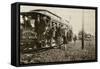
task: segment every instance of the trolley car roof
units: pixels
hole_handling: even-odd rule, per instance
[[[47,10],[42,9],[38,9],[36,10],[32,10],[28,12],[22,12],[19,14],[27,16],[34,14],[41,14],[45,16],[50,17],[53,21],[57,22],[68,25],[69,21],[64,19],[57,15]]]

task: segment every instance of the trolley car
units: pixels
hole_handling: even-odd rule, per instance
[[[37,50],[45,48],[50,48],[59,47],[65,43],[67,44],[68,42],[72,40],[72,36],[73,34],[71,26],[69,22],[70,21],[65,20],[65,21],[59,16],[47,10],[39,9],[35,10],[34,10],[27,12],[21,12],[20,15],[20,47],[21,51],[26,52]]]

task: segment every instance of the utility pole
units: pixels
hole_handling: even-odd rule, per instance
[[[84,27],[84,8],[82,11],[82,49],[84,49],[84,34],[85,36]]]

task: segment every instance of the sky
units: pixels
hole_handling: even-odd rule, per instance
[[[22,5],[24,6],[20,6],[20,12],[29,12],[31,10],[40,9],[44,9],[52,12],[53,13],[54,13],[63,18],[69,21],[72,27],[73,31],[73,33],[77,35],[79,31],[83,30],[82,29],[82,25],[84,24],[84,31],[87,33],[91,33],[89,34],[95,35],[95,10],[91,9],[83,9],[85,10],[81,9],[71,8],[66,8],[52,7],[37,6],[28,6]]]

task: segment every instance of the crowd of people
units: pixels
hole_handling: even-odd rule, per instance
[[[73,30],[69,29],[69,26],[65,24],[54,22],[53,21],[51,22],[47,20],[46,21],[46,17],[43,18],[42,16],[42,19],[38,19],[38,17],[35,23],[35,31],[37,34],[37,38],[38,36],[37,41],[38,39],[39,43],[43,44],[44,47],[44,44],[50,46],[52,46],[53,43],[57,44],[55,45],[58,46],[60,47],[61,44],[67,44],[69,40],[70,42],[72,38],[72,31]]]

